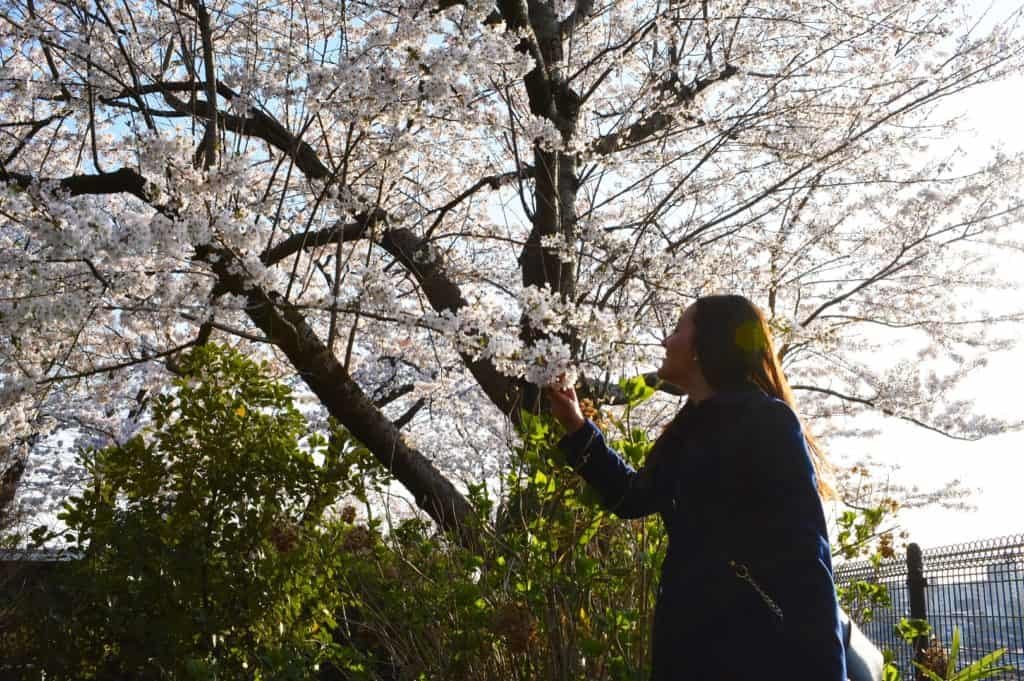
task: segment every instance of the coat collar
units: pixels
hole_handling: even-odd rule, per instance
[[[693,411],[704,411],[711,408],[733,405],[744,404],[753,400],[771,398],[767,393],[755,386],[751,387],[719,391],[699,403],[691,404],[688,400],[684,408]]]

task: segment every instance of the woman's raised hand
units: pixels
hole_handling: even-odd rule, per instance
[[[562,425],[568,433],[573,433],[583,427],[585,420],[581,410],[575,389],[572,385],[564,386],[553,384],[546,387],[551,407],[551,413]]]

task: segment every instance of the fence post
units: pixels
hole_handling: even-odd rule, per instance
[[[927,613],[925,593],[927,581],[924,575],[923,556],[919,545],[915,543],[910,543],[907,548],[907,566],[908,570],[907,579],[910,609],[910,615],[912,619],[927,620]],[[923,653],[928,645],[928,638],[924,636],[917,636],[914,641],[913,647],[915,652],[914,659],[919,662],[923,662]]]

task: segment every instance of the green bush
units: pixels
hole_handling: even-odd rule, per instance
[[[625,521],[608,515],[581,479],[565,466],[556,444],[561,432],[551,418],[522,414],[521,441],[498,489],[469,485],[478,542],[473,549],[451,542],[421,517],[395,522],[371,503],[393,483],[368,450],[334,423],[327,433],[315,433],[294,406],[288,388],[267,378],[264,369],[230,350],[207,345],[179,361],[183,376],[152,404],[150,428],[124,445],[79,453],[88,477],[82,493],[68,501],[63,516],[71,560],[20,598],[0,637],[0,658],[23,679],[293,679],[412,680],[631,681],[649,677],[648,651],[658,572],[668,542],[659,518]],[[632,410],[653,392],[638,378],[621,385],[629,401],[620,418],[585,407],[631,464],[640,466],[653,444],[632,422]],[[846,516],[841,553],[864,551],[884,513]],[[866,609],[884,606],[884,594],[848,590],[846,596]],[[333,511],[339,498],[364,506],[363,523],[352,505]],[[42,543],[56,538],[42,530],[34,538]]]
[[[183,377],[153,402],[151,431],[120,446],[80,452],[79,461],[89,475],[82,493],[68,501],[62,514],[71,561],[46,582],[47,588],[22,600],[19,625],[5,637],[7,663],[44,673],[46,679],[185,679],[244,678],[305,679],[320,663],[343,663],[347,653],[331,636],[342,595],[333,585],[340,558],[334,547],[343,541],[341,529],[321,522],[322,510],[337,494],[344,476],[342,449],[307,431],[305,418],[294,408],[288,388],[264,378],[259,367],[232,351],[212,347],[195,350],[182,361]],[[37,541],[54,540],[44,532],[36,532]]]
[[[523,437],[498,499],[483,486],[470,486],[481,543],[474,551],[450,542],[420,518],[393,524],[389,516],[370,514],[371,491],[385,489],[391,482],[367,450],[340,427],[323,436],[310,430],[285,387],[266,378],[263,369],[230,350],[209,346],[191,352],[180,363],[183,376],[154,402],[149,430],[123,445],[79,453],[89,479],[81,494],[69,500],[62,517],[71,560],[20,601],[12,624],[0,637],[5,661],[25,678],[74,679],[623,679],[647,678],[650,618],[666,536],[656,519],[626,522],[608,518],[576,475],[565,467],[555,446],[559,434],[551,419],[525,415]],[[645,434],[628,423],[633,405],[651,394],[639,379],[624,386],[633,399],[622,421],[609,418],[606,427],[620,435],[614,444],[638,465],[651,446]],[[353,506],[333,515],[324,511],[341,496],[364,503],[369,521],[356,526]],[[38,543],[56,539],[40,530]]]
[[[608,517],[575,473],[564,466],[555,444],[560,434],[550,419],[523,414],[522,442],[504,479],[500,498],[481,485],[468,488],[482,542],[475,550],[449,543],[421,520],[408,520],[378,534],[379,522],[370,526],[366,546],[357,547],[363,560],[345,562],[340,582],[353,610],[342,618],[358,640],[371,642],[374,650],[360,649],[369,657],[383,653],[375,668],[390,670],[391,678],[406,679],[645,679],[649,675],[648,642],[659,566],[666,546],[664,531],[655,518],[626,522]],[[628,427],[629,406],[624,421],[608,421],[622,438],[614,443],[638,464],[651,446],[644,433]]]
[[[933,636],[931,645],[924,650],[920,661],[912,661],[916,671],[915,678],[919,681],[983,681],[989,679],[1003,678],[1003,674],[1015,672],[1013,667],[997,663],[1006,652],[1006,648],[998,649],[958,669],[960,653],[960,631],[958,627],[953,627],[951,647],[947,651]],[[897,635],[908,645],[912,645],[917,638],[932,635],[931,625],[926,620],[903,618],[895,627]],[[884,681],[901,681],[901,673],[889,654],[884,672]]]
[[[402,592],[383,592],[367,598],[365,612],[375,614],[374,628],[392,630],[390,649],[403,678],[454,679],[645,679],[649,674],[648,643],[657,580],[656,575],[667,543],[663,528],[655,518],[626,522],[609,517],[577,476],[563,465],[555,445],[559,434],[550,419],[523,415],[522,443],[504,480],[505,495],[499,508],[483,486],[469,488],[486,541],[479,553],[448,544],[436,538],[427,538],[421,525],[406,523],[391,534],[389,546],[379,558],[403,586]],[[623,437],[614,444],[637,464],[651,446],[645,434],[615,420],[616,431]]]

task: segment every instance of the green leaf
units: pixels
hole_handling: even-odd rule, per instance
[[[906,642],[911,643],[917,638],[930,636],[932,629],[931,625],[924,619],[919,619],[903,618],[895,626],[896,633],[900,638]]]
[[[577,542],[578,546],[585,546],[592,540],[601,527],[600,518],[596,518],[581,534]]]
[[[997,677],[1001,674],[1015,671],[1014,667],[1007,665],[997,665],[996,662],[1006,653],[1006,649],[1002,648],[994,651],[984,656],[966,667],[958,673],[955,677],[950,677],[955,681],[979,681],[990,678]]]
[[[580,649],[584,656],[592,658],[600,656],[604,650],[604,644],[598,640],[590,638],[585,638],[580,641]]]
[[[520,410],[520,431],[525,440],[535,443],[543,441],[549,433],[549,425],[544,417],[536,415],[526,410]]]
[[[951,649],[948,658],[947,670],[945,677],[947,679],[951,679],[955,671],[960,651],[960,632],[959,627],[954,627],[953,629]]]
[[[34,545],[41,546],[49,537],[49,530],[47,525],[41,525],[40,526],[31,531],[29,535]]]
[[[919,671],[922,674],[930,681],[944,681],[944,679],[933,671],[914,661],[913,664]]]
[[[889,662],[884,665],[882,681],[901,681],[901,675],[899,667]]]
[[[627,402],[628,406],[632,407],[644,401],[649,398],[654,394],[655,390],[646,384],[643,376],[637,376],[632,378],[620,380],[619,385]]]

